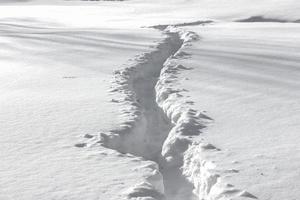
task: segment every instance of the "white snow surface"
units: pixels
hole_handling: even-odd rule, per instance
[[[73,1],[22,0],[0,2],[0,157],[0,199],[30,200],[35,199],[104,199],[167,200],[291,199],[299,198],[300,177],[299,120],[299,90],[300,36],[299,13],[300,3],[295,0],[218,0],[177,0],[160,1],[156,0],[108,1]],[[248,21],[260,21],[255,23],[241,23],[232,21],[243,20]],[[201,23],[210,19],[214,23]],[[158,30],[147,28],[155,25]]]
[[[149,46],[161,37],[159,33],[147,29],[129,30],[62,28],[47,28],[47,24],[43,24],[14,21],[14,25],[5,21],[0,23],[1,29],[1,69],[0,128],[1,132],[0,199],[120,199],[129,187],[139,183],[148,172],[142,168],[148,163],[136,157],[126,156],[102,147],[91,150],[83,150],[73,145],[84,145],[88,141],[98,137],[99,131],[107,131],[127,120],[122,114],[122,106],[117,107],[111,100],[112,96],[108,96],[111,85],[112,71],[119,68],[129,59],[142,52],[150,50]]]
[[[137,27],[164,24],[170,24],[190,22],[201,20],[230,21],[248,18],[254,16],[262,16],[274,19],[281,19],[291,21],[300,20],[300,15],[298,11],[300,8],[300,4],[298,0],[209,0],[140,0],[114,1],[99,1],[61,0],[30,0],[18,1],[11,0],[0,2],[1,7],[0,18],[20,18],[27,19],[33,18],[41,20],[46,20],[54,22],[58,21],[69,26],[113,27]]]
[[[191,47],[186,48],[185,52],[191,57],[178,62],[184,66],[193,68],[180,75],[180,87],[189,89],[190,100],[194,102],[193,108],[199,110],[205,110],[207,115],[215,121],[202,134],[202,139],[215,145],[221,151],[208,152],[206,159],[213,161],[216,167],[212,171],[220,176],[227,183],[245,189],[260,199],[297,199],[300,195],[299,168],[300,164],[299,145],[300,139],[298,133],[300,129],[299,122],[300,118],[299,113],[300,107],[299,103],[300,79],[299,69],[300,53],[300,25],[290,24],[283,25],[276,23],[265,24],[255,23],[251,24],[237,23],[230,23],[196,28],[190,28],[203,37]],[[198,152],[193,149],[192,153]]]

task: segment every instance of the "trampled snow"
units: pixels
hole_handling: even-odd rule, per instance
[[[261,1],[231,0],[222,1],[200,0],[152,1],[148,0],[118,1],[61,1],[31,0],[25,1],[2,1],[0,8],[0,137],[1,141],[0,158],[0,199],[105,199],[168,200],[197,199],[296,199],[300,196],[299,167],[299,97],[300,29],[298,12],[300,4],[294,0],[265,0]]]

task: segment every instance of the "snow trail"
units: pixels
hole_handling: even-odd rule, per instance
[[[162,68],[165,61],[171,56],[181,47],[182,43],[178,33],[167,33],[168,37],[164,39],[164,41],[157,46],[155,50],[149,53],[143,54],[136,59],[132,66],[127,68],[123,71],[115,71],[115,79],[112,92],[119,94],[117,95],[123,94],[124,96],[118,99],[113,99],[112,102],[121,103],[127,105],[127,110],[121,110],[122,114],[129,115],[127,116],[132,119],[123,123],[119,129],[113,130],[108,134],[101,134],[101,139],[104,145],[111,147],[123,153],[129,153],[143,157],[150,160],[158,161],[162,145],[172,126],[169,120],[158,106],[156,102],[155,86],[158,80]]]
[[[178,200],[184,198],[188,200],[193,200],[197,199],[193,192],[193,185],[183,176],[181,171],[177,166],[167,167],[165,159],[161,154],[164,141],[168,136],[170,131],[174,126],[170,120],[156,102],[156,94],[155,87],[158,81],[165,62],[171,57],[175,55],[182,46],[184,42],[179,32],[171,32],[165,31],[167,37],[158,45],[154,51],[144,54],[136,59],[139,63],[133,63],[132,67],[127,68],[123,71],[115,71],[115,83],[112,92],[120,94],[124,94],[124,98],[118,99],[114,99],[113,102],[120,103],[124,103],[128,105],[128,110],[123,110],[122,113],[132,117],[132,121],[124,123],[120,129],[111,131],[110,133],[100,135],[100,142],[106,147],[111,148],[123,153],[128,153],[153,161],[153,165],[147,166],[153,170],[153,175],[146,177],[146,182],[131,189],[128,193],[128,198],[147,197],[151,197],[155,199],[159,199]]]
[[[213,161],[207,160],[205,155],[221,151],[213,145],[204,141],[199,137],[203,129],[207,127],[213,120],[203,111],[198,111],[191,108],[192,103],[185,93],[187,89],[178,87],[178,74],[183,70],[192,70],[178,63],[179,59],[185,59],[189,57],[184,48],[190,46],[192,42],[200,38],[196,33],[183,30],[177,27],[170,26],[162,31],[167,36],[152,52],[144,54],[136,58],[130,67],[115,72],[115,78],[111,92],[119,97],[111,101],[122,105],[121,114],[127,116],[127,121],[120,125],[120,128],[106,133],[100,133],[98,143],[107,148],[114,149],[124,154],[129,154],[146,159],[149,164],[140,167],[150,172],[144,176],[145,180],[126,191],[127,199],[152,200],[191,200],[202,199],[209,200],[252,198],[257,198],[246,191],[238,189],[223,180]]]
[[[196,196],[192,193],[193,188],[192,184],[187,181],[185,177],[183,177],[179,168],[175,167],[171,169],[164,166],[164,158],[161,157],[162,146],[170,131],[174,126],[166,115],[156,102],[156,96],[155,87],[158,81],[161,71],[166,60],[170,57],[174,56],[177,51],[183,46],[183,42],[178,33],[168,33],[168,37],[165,41],[168,45],[167,52],[156,52],[163,55],[161,56],[155,54],[152,55],[143,69],[143,73],[133,81],[133,89],[142,111],[146,120],[145,139],[148,146],[144,147],[149,151],[150,155],[148,153],[144,153],[144,155],[138,155],[151,160],[159,164],[160,170],[162,174],[163,178],[165,196],[169,200],[185,199],[190,200],[196,199]]]

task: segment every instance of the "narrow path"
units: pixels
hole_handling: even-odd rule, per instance
[[[164,180],[166,200],[195,200],[196,198],[192,191],[194,186],[186,180],[182,175],[180,169],[176,168],[173,169],[165,168],[164,163],[161,157],[161,148],[165,139],[173,126],[168,118],[156,102],[155,86],[160,75],[160,72],[165,62],[169,57],[174,55],[182,46],[183,42],[177,33],[173,33],[169,34],[169,38],[166,39],[167,49],[164,49],[164,52],[156,52],[164,56],[159,56],[153,55],[151,61],[144,65],[142,70],[143,72],[142,76],[138,77],[133,83],[133,89],[139,102],[147,124],[145,132],[145,138],[150,146],[146,147],[148,149],[152,152],[150,157],[146,155],[140,155],[159,164],[161,173],[162,173]]]
[[[177,168],[169,169],[171,168],[167,168],[161,170],[164,180],[165,191],[165,195],[167,200],[196,200],[200,199],[193,193],[194,185],[188,181],[182,174],[181,170]]]
[[[179,64],[176,59],[180,58],[185,53],[181,48],[191,44],[191,42],[200,39],[196,33],[162,25],[163,26],[153,27],[165,32],[167,36],[152,52],[144,54],[136,58],[134,64],[120,71],[116,71],[116,87],[112,90],[121,94],[123,98],[113,101],[127,106],[122,112],[129,115],[128,121],[121,124],[119,129],[110,131],[108,134],[100,134],[100,143],[109,148],[114,149],[122,153],[129,153],[135,156],[144,158],[150,164],[144,167],[148,170],[144,175],[141,183],[134,186],[126,193],[128,199],[134,198],[152,200],[191,200],[239,197],[246,198],[256,198],[255,196],[246,191],[234,187],[233,185],[225,183],[220,177],[220,171],[210,169],[215,165],[210,161],[203,159],[204,152],[219,151],[216,147],[208,143],[200,141],[195,143],[192,136],[199,134],[212,119],[205,114],[184,106],[186,102],[180,98],[184,97],[179,93],[184,89],[174,89],[178,71],[189,69]],[[194,187],[197,195],[193,193]],[[189,177],[188,181],[185,176]]]
[[[155,85],[156,85],[160,76],[160,73],[167,59],[173,56],[182,46],[184,41],[180,37],[180,33],[167,33],[167,38],[157,46],[155,50],[145,55],[133,68],[129,68],[128,72],[125,72],[126,76],[126,85],[127,85],[123,91],[125,93],[134,94],[134,100],[138,103],[137,110],[141,113],[141,117],[135,123],[130,130],[114,132],[120,136],[115,139],[112,137],[107,137],[104,143],[106,147],[115,149],[123,153],[129,153],[155,162],[159,165],[159,169],[163,177],[164,189],[165,193],[164,195],[166,200],[197,200],[196,196],[192,193],[193,187],[182,175],[180,169],[167,167],[164,163],[166,163],[161,155],[162,146],[170,131],[174,125],[159,106],[156,101]],[[132,95],[128,97],[132,100]]]
[[[177,34],[173,33],[168,35],[169,37],[163,43],[158,46],[158,50],[151,53],[147,61],[138,69],[139,71],[138,75],[132,82],[132,89],[136,96],[136,98],[140,105],[140,110],[144,116],[146,122],[145,133],[143,134],[146,145],[147,153],[141,156],[159,163],[161,152],[161,148],[165,139],[168,135],[172,127],[172,125],[170,121],[156,102],[155,86],[157,82],[160,75],[160,72],[163,67],[164,62],[178,51],[182,44],[182,42]]]

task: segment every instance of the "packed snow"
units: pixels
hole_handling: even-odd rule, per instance
[[[300,183],[300,152],[299,145],[300,98],[299,94],[300,40],[300,3],[295,0],[170,0],[166,1],[150,0],[112,1],[12,0],[0,2],[0,148],[0,199],[30,200],[35,199],[99,199],[112,200],[119,199],[146,200],[195,200],[260,199],[265,200],[298,199]]]

